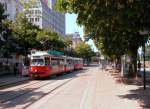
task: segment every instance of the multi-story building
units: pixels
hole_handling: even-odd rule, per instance
[[[81,42],[82,42],[82,38],[80,36],[79,32],[75,32],[73,35],[72,40],[72,48],[75,49],[77,45]]]
[[[0,0],[0,1],[4,6],[5,12],[8,16],[8,19],[14,21],[15,21],[17,12],[22,12],[23,10],[23,6],[20,0]]]
[[[75,49],[79,43],[83,42],[82,38],[80,36],[79,32],[74,32],[76,33],[66,34],[66,37],[70,39],[71,39],[72,42],[68,48],[65,49],[69,51]]]
[[[49,28],[58,33],[59,35],[64,36],[65,36],[65,14],[60,14],[62,13],[56,12],[53,8],[53,6],[55,2],[55,0],[37,0],[35,4],[31,7],[30,6],[29,12],[30,12],[28,17],[29,21],[38,26],[41,28]]]

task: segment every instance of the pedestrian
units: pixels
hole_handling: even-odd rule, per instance
[[[105,70],[105,61],[103,59],[102,64],[102,71]]]
[[[15,76],[19,73],[18,64],[19,63],[15,63],[14,66],[14,74]]]
[[[138,69],[140,72],[141,68],[141,64],[139,60],[138,62]]]
[[[14,64],[14,74],[16,77],[17,71],[16,64]]]

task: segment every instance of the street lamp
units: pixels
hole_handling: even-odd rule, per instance
[[[143,49],[144,55],[143,53],[143,58],[144,64],[143,62],[144,67],[143,74],[144,72],[143,79],[143,87],[145,91],[146,87],[146,78],[145,65],[145,41],[143,44]],[[149,31],[140,31],[139,33],[144,36],[149,34]]]

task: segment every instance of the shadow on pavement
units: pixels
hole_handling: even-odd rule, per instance
[[[115,79],[117,83],[122,83],[127,85],[131,85],[142,86],[143,85],[143,81],[141,77],[129,78],[131,77],[122,77],[120,72],[117,70],[110,70],[109,72],[111,76]]]
[[[3,89],[15,86],[27,83],[31,80],[27,77],[17,76],[10,75],[8,76],[0,77],[0,89]]]
[[[2,98],[1,96],[0,103],[0,108],[5,109],[10,108],[14,108],[18,105],[22,105],[21,106],[19,109],[23,109],[21,107],[25,107],[25,106],[29,105],[37,100],[37,96],[39,98],[43,96],[45,93],[41,91],[37,92],[33,92],[32,89],[24,89],[26,90],[16,91],[12,91],[8,92],[9,94],[9,98],[4,97]],[[23,94],[20,96],[19,94],[21,94],[21,93],[25,93],[27,94]],[[18,96],[17,95],[18,93]]]
[[[110,72],[109,70],[110,75],[115,79],[117,83],[122,83],[126,85],[132,85],[137,86],[140,88],[133,90],[129,90],[129,93],[125,95],[119,95],[119,97],[123,99],[136,100],[143,109],[150,109],[150,78],[147,78],[147,88],[145,91],[143,88],[143,79],[139,77],[140,78],[136,77],[138,78],[125,78],[127,77],[122,78],[119,72],[111,70]]]
[[[150,109],[150,86],[148,86],[146,90],[143,90],[143,87],[138,88],[140,89],[131,90],[130,89],[129,94],[123,95],[119,95],[119,97],[123,99],[136,100],[139,104],[142,108],[143,106],[143,109]]]

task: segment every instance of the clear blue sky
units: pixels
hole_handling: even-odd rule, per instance
[[[66,14],[66,33],[70,33],[79,32],[80,35],[83,40],[84,33],[83,30],[83,27],[80,27],[76,22],[77,15],[73,14]],[[95,48],[94,44],[92,40],[89,40],[88,44],[91,45],[95,52],[96,50],[97,52],[96,46]]]

